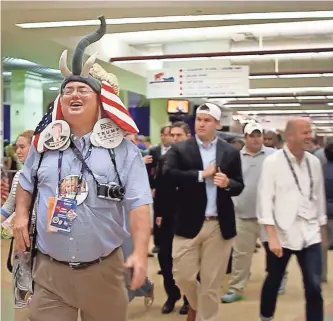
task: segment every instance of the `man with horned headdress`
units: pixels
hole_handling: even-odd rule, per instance
[[[124,138],[124,132],[137,133],[138,129],[118,96],[119,89],[115,77],[104,71],[99,65],[95,64],[96,55],[91,56],[82,67],[82,61],[85,48],[100,39],[106,33],[106,25],[104,17],[100,17],[101,24],[98,30],[84,37],[79,43],[73,56],[72,71],[66,66],[66,50],[62,55],[60,61],[60,69],[65,77],[59,95],[36,129],[32,147],[21,174],[17,195],[16,219],[14,229],[14,233],[17,251],[22,252],[31,249],[35,259],[33,269],[34,287],[30,307],[30,321],[77,321],[79,312],[82,321],[127,320],[127,311],[128,301],[125,280],[133,290],[140,287],[146,281],[148,245],[150,230],[149,205],[152,199],[146,170],[139,149]],[[130,230],[134,244],[133,252],[127,259],[125,264],[120,246],[129,235],[124,228],[123,211],[129,214]],[[61,141],[56,145],[47,143],[51,136],[51,131],[55,124],[62,124]],[[74,193],[64,194],[59,193],[62,180],[75,177]],[[30,205],[36,198],[36,226],[32,223]],[[86,187],[85,192],[81,193],[82,184]]]

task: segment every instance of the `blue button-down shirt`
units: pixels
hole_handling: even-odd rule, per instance
[[[207,200],[207,204],[205,212],[206,216],[217,216],[217,203],[216,205],[217,197],[217,188],[213,181],[213,177],[207,177],[205,181]],[[206,146],[204,144],[196,135],[197,144],[198,142],[199,149],[203,164],[203,169],[207,168],[211,164],[216,164],[216,147],[218,138],[215,139]],[[202,172],[199,172],[199,181],[203,180],[202,179]]]
[[[55,196],[58,183],[58,167],[59,151],[46,151],[38,175],[37,218],[37,245],[41,252],[49,255],[57,260],[72,262],[88,262],[107,255],[122,244],[124,240],[128,237],[128,233],[124,227],[123,211],[127,212],[143,205],[153,203],[146,169],[139,150],[135,145],[125,139],[115,150],[117,167],[122,182],[125,188],[125,196],[123,202],[117,202],[98,198],[96,192],[97,188],[92,176],[86,170],[83,175],[88,185],[88,195],[85,201],[77,207],[75,220],[70,234],[66,234],[47,231],[47,218],[48,198]],[[90,157],[86,161],[98,182],[103,183],[118,182],[115,170],[110,158],[108,150],[100,147],[93,147]],[[20,178],[20,184],[24,190],[33,193],[33,179],[36,172],[40,155],[36,152],[35,147],[31,147]],[[61,179],[69,175],[79,175],[81,170],[81,163],[70,148],[63,152],[61,172]],[[90,133],[80,138],[77,138],[73,141],[84,157],[90,147]]]

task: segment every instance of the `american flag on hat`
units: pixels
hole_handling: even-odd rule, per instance
[[[101,117],[105,117],[110,119],[125,132],[138,133],[139,131],[135,123],[127,109],[121,100],[117,95],[115,90],[107,81],[102,81],[101,86],[100,103],[101,113]],[[43,132],[49,124],[57,120],[63,120],[63,116],[61,108],[60,95],[59,94],[42,119],[35,130],[32,142],[34,146],[39,153],[45,151],[44,143],[43,139],[40,139]]]
[[[102,38],[106,31],[106,21],[104,16],[99,17],[101,24],[97,31],[84,36],[78,44],[73,55],[72,66],[72,72],[67,68],[67,51],[65,50],[60,57],[59,68],[65,79],[62,86],[71,81],[81,81],[89,85],[96,92],[100,93],[100,117],[109,118],[125,132],[134,133],[138,133],[138,129],[135,123],[131,117],[127,109],[118,96],[119,89],[115,76],[106,72],[100,65],[94,63],[98,54],[92,55],[82,66],[82,59],[84,51],[86,47]],[[33,140],[33,144],[36,149],[40,153],[44,151],[44,146],[43,132],[49,124],[57,120],[64,120],[61,108],[60,94],[59,94],[37,127],[34,134]]]

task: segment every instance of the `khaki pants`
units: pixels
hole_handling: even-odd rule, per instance
[[[232,240],[225,240],[222,238],[218,221],[205,221],[201,230],[197,236],[193,239],[189,239],[177,236],[175,236],[173,243],[173,258],[174,275],[176,283],[188,299],[192,308],[196,310],[200,321],[216,321],[220,302],[220,290],[223,278],[225,274],[232,246]],[[200,273],[200,283],[198,283],[197,278],[198,273]]]
[[[232,272],[231,279],[229,285],[230,290],[238,293],[242,291],[246,284],[248,280],[251,267],[252,259],[254,252],[256,248],[256,242],[260,234],[260,227],[256,219],[243,219],[237,218],[236,221],[237,231],[237,235],[234,242],[233,252],[232,259]]]
[[[127,317],[128,297],[124,279],[124,266],[123,257],[121,249],[117,249],[107,258],[101,262],[80,270],[74,270],[65,265],[52,261],[45,255],[38,253],[35,261],[33,274],[35,281],[35,291],[30,306],[30,314],[29,321],[78,321],[78,310],[80,310],[81,321],[126,321]]]

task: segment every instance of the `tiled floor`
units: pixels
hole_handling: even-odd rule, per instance
[[[264,275],[264,259],[263,250],[260,250],[254,257],[253,263],[252,276],[246,291],[246,300],[231,304],[221,304],[220,311],[220,321],[258,321],[258,301],[262,282]],[[279,298],[277,312],[275,321],[304,321],[303,314],[304,308],[303,293],[301,283],[301,277],[296,262],[293,258],[288,267],[289,275],[286,294]],[[162,281],[161,276],[157,275],[158,265],[156,258],[150,259],[149,272],[150,277],[156,284],[156,290],[155,301],[150,310],[146,310],[143,303],[143,299],[139,298],[134,300],[131,304],[130,309],[129,320],[147,321],[166,320],[178,321],[185,320],[185,317],[180,315],[176,312],[169,315],[163,315],[159,312],[165,299],[165,295],[162,286]],[[1,248],[2,250],[2,282],[1,311],[2,321],[14,321],[11,295],[10,280],[10,275],[6,269],[6,263],[8,244],[8,240],[2,240]],[[329,272],[329,282],[323,286],[324,296],[327,316],[325,321],[333,321],[333,253],[332,250],[329,254],[330,269]],[[110,321],[117,321],[110,318]]]

